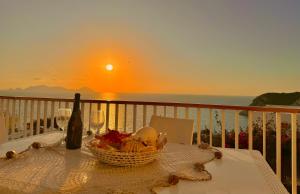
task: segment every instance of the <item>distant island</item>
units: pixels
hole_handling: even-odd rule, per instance
[[[33,86],[26,88],[23,89],[19,88],[12,89],[0,90],[0,95],[9,96],[15,96],[36,97],[40,97],[61,98],[73,98],[75,92],[81,93],[83,100],[84,98],[89,99],[94,99],[98,97],[99,93],[89,88],[85,87],[73,90],[71,89],[67,89],[63,87],[54,86],[38,85],[37,86]]]
[[[300,92],[295,92],[293,93],[266,93],[259,96],[255,98],[251,104],[248,106],[258,106],[275,105],[294,106],[300,106]]]
[[[269,105],[288,106],[300,106],[300,92],[294,92],[292,93],[265,93],[255,98],[249,106],[265,106]],[[241,111],[240,114],[241,115],[247,116],[248,115],[247,111]]]

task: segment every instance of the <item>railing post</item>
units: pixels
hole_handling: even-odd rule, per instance
[[[9,131],[10,116],[9,103],[9,99],[4,99],[3,104],[3,111],[5,111],[5,129],[7,133],[8,133]],[[10,135],[7,134],[9,139],[10,139],[9,136]]]
[[[225,137],[226,131],[226,123],[225,119],[226,119],[225,115],[225,111],[223,109],[221,112],[222,118],[221,122],[222,128],[222,133],[221,131],[222,135],[221,133],[222,137],[222,148],[225,148],[225,143],[226,137],[225,139],[226,135]]]
[[[65,108],[69,108],[70,106],[69,102],[65,102]]]
[[[24,136],[28,136],[28,132],[27,129],[28,131],[27,126],[27,112],[28,112],[27,108],[28,104],[28,100],[25,100],[24,103],[24,124],[23,122],[24,128],[24,134],[25,132]]]
[[[163,114],[164,112],[164,117],[168,116],[167,115],[167,108],[168,107],[164,106],[164,110]]]
[[[266,112],[263,112],[262,118],[263,124],[262,122],[263,127],[262,125],[263,133],[263,156],[266,160],[266,124],[267,120],[266,116]]]
[[[201,142],[201,110],[199,107],[197,110],[197,144],[200,144]]]
[[[213,136],[212,138],[213,134],[212,132],[213,130],[213,113],[212,109],[208,109],[210,110],[209,113],[210,116],[208,117],[210,117],[209,124],[210,140],[210,146],[214,145],[213,144]]]
[[[19,104],[18,109],[18,132],[20,135],[21,131],[21,125],[22,127],[21,118],[21,99],[18,100],[19,102],[18,106]]]
[[[43,133],[44,133],[48,131],[48,126],[47,128],[48,120],[47,122],[48,118],[47,119],[48,111],[48,101],[45,100],[44,103],[44,114],[43,129],[44,130]]]
[[[178,107],[176,106],[174,106],[174,118],[178,118]]]
[[[253,113],[252,111],[248,111],[248,149],[251,150],[253,149]]]
[[[118,122],[119,108],[119,104],[115,104],[115,130],[118,130]]]
[[[4,104],[5,99],[1,98],[0,101],[1,105],[0,110],[1,112],[5,111]]]
[[[136,130],[136,124],[137,110],[136,104],[134,104],[133,107],[133,132],[137,131]]]
[[[97,111],[101,111],[103,109],[100,101],[98,104],[97,102]],[[103,127],[99,130],[102,131],[100,130],[104,127],[102,126]],[[103,110],[103,112],[104,112],[104,111]]]
[[[185,118],[188,119],[189,117],[189,108],[187,106],[185,109]]]
[[[110,112],[110,104],[108,101],[106,104],[106,132],[108,130],[109,126]]]
[[[147,112],[147,106],[145,105],[143,105],[143,126],[146,126]]]
[[[276,174],[279,179],[280,181],[281,179],[281,114],[277,112],[276,113]]]
[[[14,98],[12,101],[12,108],[11,123],[11,137],[14,138],[15,138],[15,134],[16,130],[15,132],[16,128],[15,130],[16,126],[16,112],[15,114],[16,110],[15,112],[16,105],[15,107],[16,103],[16,101]]]
[[[238,149],[239,147],[239,112],[237,109],[235,112],[235,149]]]
[[[30,103],[30,108],[31,106],[30,111],[30,136],[34,135],[33,134],[34,126],[33,118],[34,116],[34,100],[31,100]]]
[[[297,115],[296,113],[292,113],[291,116],[291,152],[291,171],[292,169],[291,175],[292,179],[291,181],[292,189],[291,187],[292,193],[293,194],[297,194]]]
[[[126,132],[126,131],[127,125],[126,127],[127,123],[127,104],[124,104],[124,132]]]
[[[157,113],[157,109],[156,105],[154,105],[153,110],[153,115],[155,115],[156,117]]]
[[[84,136],[85,135],[87,134],[86,130],[85,121],[85,103],[83,102],[81,102],[81,118],[83,122],[83,129],[85,132]]]
[[[81,102],[81,116],[83,121],[84,121],[85,109],[85,103],[83,102]]]
[[[100,111],[101,109],[101,103],[97,103],[97,111]]]
[[[89,115],[88,119],[89,123],[88,126],[89,130],[91,130],[91,121],[92,117],[91,119],[92,109],[92,103],[89,103]],[[107,126],[106,128],[108,128]]]
[[[6,101],[6,112],[10,114],[10,100],[8,98]]]
[[[37,103],[37,119],[36,130],[36,134],[39,134],[40,132],[40,100],[38,100]]]
[[[3,100],[4,99],[0,98],[0,111],[2,114],[3,110]]]
[[[54,110],[55,106],[54,108],[55,104],[55,101],[51,101],[51,130],[54,130],[55,126],[54,125]]]

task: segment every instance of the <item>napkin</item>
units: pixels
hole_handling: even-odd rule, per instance
[[[0,144],[5,143],[8,139],[8,132],[7,128],[5,124],[5,117],[3,113],[0,113]]]

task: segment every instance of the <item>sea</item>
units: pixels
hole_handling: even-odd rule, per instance
[[[193,95],[171,94],[141,94],[119,93],[121,94],[115,93],[101,93],[98,97],[99,99],[110,100],[118,100],[139,101],[164,102],[172,102],[193,103],[210,104],[231,105],[246,106],[250,104],[255,97],[253,96],[224,96],[202,95]]]

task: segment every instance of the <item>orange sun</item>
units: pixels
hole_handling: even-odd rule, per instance
[[[112,71],[113,69],[113,65],[111,64],[107,64],[105,67],[107,71]]]

